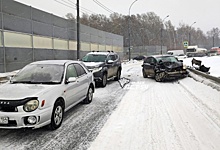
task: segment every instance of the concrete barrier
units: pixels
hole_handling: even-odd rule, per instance
[[[188,70],[196,74],[206,78],[213,81],[214,82],[218,83],[219,85],[220,83],[220,78],[212,76],[208,74],[197,70],[192,68],[188,68]]]

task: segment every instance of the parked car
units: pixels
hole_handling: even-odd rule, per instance
[[[105,87],[108,79],[112,78],[116,81],[120,79],[121,73],[122,68],[120,58],[118,54],[117,53],[108,51],[109,52],[91,52],[82,58],[82,60],[91,72],[93,72],[94,77],[96,85],[97,86]]]
[[[186,69],[186,65],[183,65],[183,62],[178,60],[176,57],[169,55],[153,55],[155,56],[150,56],[144,59],[144,61],[142,67],[143,78],[151,77],[156,78],[154,79],[158,82],[163,81],[166,79],[170,79],[182,77],[186,75],[187,73]]]
[[[60,127],[63,120],[64,113],[75,105],[81,102],[87,104],[91,103],[93,98],[94,88],[94,79],[93,75],[86,67],[83,63],[78,61],[64,60],[47,60],[45,61],[40,61],[31,63],[22,69],[13,77],[6,83],[0,85],[0,128],[37,128],[48,125],[52,129],[56,129]]]
[[[184,54],[180,54],[176,56],[175,57],[179,60],[183,60],[187,58],[188,57]]]
[[[139,55],[135,57],[134,56],[133,60],[143,60],[147,57],[143,55]]]

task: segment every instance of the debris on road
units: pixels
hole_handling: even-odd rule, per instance
[[[126,84],[130,83],[130,79],[128,78],[123,77],[123,79],[122,77],[119,81],[118,79],[119,85],[122,87],[120,88],[124,88]]]

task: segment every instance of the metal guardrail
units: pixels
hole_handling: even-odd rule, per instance
[[[188,70],[196,74],[211,80],[219,84],[220,84],[220,78],[212,76],[208,74],[197,70],[192,68],[187,68]]]

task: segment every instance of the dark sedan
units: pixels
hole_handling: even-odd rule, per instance
[[[183,77],[187,74],[186,67],[186,65],[183,65],[183,62],[178,60],[176,57],[168,55],[153,55],[155,56],[150,56],[145,58],[142,67],[143,67],[142,70],[143,76],[144,78],[151,77],[156,78],[154,79],[158,82],[164,81],[166,79],[174,79],[178,78]]]

